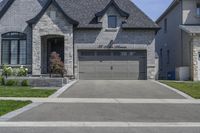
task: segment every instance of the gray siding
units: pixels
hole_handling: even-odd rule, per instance
[[[162,78],[166,79],[167,77],[167,73],[175,71],[175,68],[181,66],[182,64],[182,50],[181,33],[181,29],[180,31],[179,26],[181,23],[182,14],[181,11],[181,4],[179,3],[176,7],[163,18],[158,24],[162,29],[159,31],[156,37],[156,50],[159,56],[161,47],[163,51],[163,57],[162,59],[160,57],[160,64],[162,60],[163,64],[163,68],[159,68],[163,70],[159,73],[160,78]],[[167,33],[164,32],[164,22],[166,18],[167,20],[167,24],[168,30],[167,28]],[[168,65],[167,60],[167,50],[170,50],[170,62]]]

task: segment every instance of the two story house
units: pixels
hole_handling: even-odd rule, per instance
[[[156,50],[159,56],[159,75],[160,79],[172,79],[193,80],[195,81],[200,80],[200,0],[174,0],[165,12],[158,18],[157,23],[161,28],[156,37]]]
[[[33,76],[38,76],[49,73],[49,57],[52,52],[56,52],[60,55],[69,76],[73,76],[80,79],[101,79],[105,80],[114,79],[135,79],[139,80],[150,79],[154,79],[156,74],[155,69],[155,36],[156,32],[160,27],[150,19],[130,0],[4,0],[0,5],[0,54],[1,56],[0,61],[1,65],[5,64],[14,67],[22,65],[29,67]]]

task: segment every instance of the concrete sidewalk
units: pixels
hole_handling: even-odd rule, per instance
[[[126,104],[120,103],[116,104],[108,103],[46,103],[36,107],[31,110],[25,112],[9,120],[10,121],[33,121],[37,122],[44,121],[42,122],[49,121],[66,121],[85,122],[89,121],[94,122],[200,122],[200,105],[192,104]]]

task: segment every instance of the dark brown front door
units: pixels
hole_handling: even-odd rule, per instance
[[[61,58],[61,59],[64,63],[64,38],[51,38],[47,40],[47,44],[48,50],[47,54],[48,54],[47,58],[48,64],[47,62],[48,67],[47,65],[48,71],[49,73],[50,71],[48,65],[49,67],[49,60],[52,52],[55,52],[59,54]]]

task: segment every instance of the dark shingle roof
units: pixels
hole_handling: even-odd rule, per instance
[[[95,17],[95,14],[102,11],[110,2],[112,0],[56,0],[67,14],[72,18],[78,21],[79,23],[79,27],[97,27],[101,26],[100,24],[96,25],[97,24],[92,23],[92,21]],[[129,14],[129,16],[126,24],[123,25],[124,28],[158,28],[160,27],[156,24],[139,9],[134,3],[129,0],[115,0],[116,4],[118,5],[120,9]]]
[[[115,7],[118,11],[124,15],[126,15],[128,19],[127,19],[126,23],[123,24],[123,28],[140,28],[145,29],[143,28],[152,29],[157,29],[160,27],[155,23],[138,8],[131,0],[55,0],[56,2],[65,14],[70,18],[78,22],[79,22],[78,28],[101,28],[102,24],[101,23],[97,23],[97,20],[95,15],[100,12],[104,12],[107,6],[113,1],[114,4],[116,4]],[[3,7],[4,7],[1,11],[0,15],[4,16],[3,15],[9,7],[9,5],[11,5],[14,0],[3,0],[8,4],[4,4]],[[50,0],[42,0],[47,2]],[[46,3],[45,5],[44,3],[44,9],[45,7]],[[7,9],[6,10],[2,10],[5,9]]]
[[[119,7],[115,1],[116,0],[110,0],[110,1],[105,8],[101,11],[95,14],[96,17],[100,17],[104,15],[108,9],[112,6],[116,7],[115,8],[121,16],[128,18],[129,17],[129,13],[128,13],[124,11]]]
[[[31,20],[27,21],[29,24],[34,24],[38,22],[38,21],[43,15],[49,6],[52,4],[57,8],[58,8],[60,12],[62,12],[64,16],[71,24],[78,25],[79,23],[68,16],[62,9],[55,0],[49,0],[49,2],[48,0],[42,9],[38,14],[39,15],[37,15],[33,18]]]

